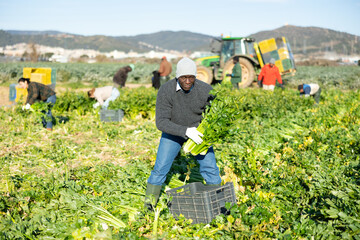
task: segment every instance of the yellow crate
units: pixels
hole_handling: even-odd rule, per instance
[[[273,51],[277,49],[277,47],[276,43],[275,38],[273,38],[271,39],[265,40],[258,43],[259,46],[262,53],[265,53]]]
[[[281,60],[277,60],[276,62],[275,60],[275,64],[278,68],[280,73],[284,72],[284,70],[283,65]]]
[[[289,53],[287,50],[288,49],[280,48],[278,51],[278,52],[280,59],[288,59],[290,58]]]
[[[24,78],[28,78],[31,80],[29,81],[38,82],[46,85],[50,85],[51,83],[51,68],[23,68],[23,76]]]
[[[26,102],[27,96],[28,94],[27,89],[21,88],[17,86],[15,87],[16,89],[16,97],[15,102],[17,102],[21,100],[24,102]]]
[[[30,77],[30,81],[32,82],[36,82],[44,84],[47,84],[45,83],[46,79],[46,75],[42,73],[31,73]]]

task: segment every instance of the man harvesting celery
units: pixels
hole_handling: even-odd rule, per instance
[[[162,133],[158,149],[155,166],[147,182],[145,202],[145,207],[152,208],[149,197],[153,196],[156,203],[160,195],[161,189],[163,184],[175,158],[186,140],[190,139],[198,144],[202,143],[202,135],[196,128],[200,123],[202,118],[202,114],[213,97],[209,92],[213,89],[211,86],[201,81],[196,79],[196,66],[195,62],[188,58],[183,58],[177,63],[176,78],[169,81],[160,87],[157,98],[156,105],[156,126]],[[200,155],[195,156],[200,165],[200,172],[205,180],[207,185],[220,185],[221,180],[213,149],[211,146],[205,155]]]

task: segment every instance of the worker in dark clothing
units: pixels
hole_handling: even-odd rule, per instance
[[[26,78],[20,78],[18,81],[20,87],[28,90],[28,94],[26,102],[24,109],[30,109],[31,105],[38,101],[42,101],[48,103],[49,103],[49,108],[47,112],[46,113],[46,118],[47,119],[43,118],[43,124],[46,129],[51,131],[53,127],[52,118],[51,108],[52,108],[56,101],[56,94],[50,87],[40,83],[34,82],[30,82],[30,79]]]
[[[135,67],[134,64],[130,64],[130,65],[120,68],[116,74],[114,75],[113,79],[114,85],[116,88],[120,87],[124,87],[128,76],[128,73],[134,70]]]
[[[172,165],[182,146],[188,139],[192,139],[196,144],[201,144],[203,135],[196,129],[202,120],[202,114],[206,106],[209,105],[213,97],[210,93],[212,87],[208,84],[196,79],[197,68],[195,62],[188,58],[183,58],[177,63],[176,77],[162,85],[158,92],[156,103],[156,126],[162,133],[153,171],[148,179],[145,200],[145,207],[152,209],[156,204],[159,198],[163,184]],[[207,185],[214,186],[220,186],[221,180],[218,166],[217,166],[213,147],[210,147],[205,155],[197,155],[195,157],[200,165],[200,172],[205,180]]]
[[[242,71],[241,67],[239,63],[239,57],[234,57],[233,60],[234,66],[231,74],[228,74],[226,75],[231,77],[231,82],[233,86],[235,89],[239,89],[239,85],[238,85],[242,80]]]
[[[306,97],[313,96],[316,103],[316,104],[320,104],[319,103],[321,91],[321,89],[318,84],[300,84],[302,85],[298,85],[298,89],[300,93],[300,96],[304,96]]]
[[[159,89],[160,87],[160,76],[159,71],[153,71],[152,74],[153,74],[152,81],[152,87],[156,88],[154,89]]]

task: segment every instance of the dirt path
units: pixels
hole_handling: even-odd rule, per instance
[[[13,102],[10,102],[9,99],[9,87],[1,86],[0,87],[0,107],[7,106],[9,106],[13,104]],[[138,84],[126,83],[126,88],[134,88],[141,87],[143,86],[148,88],[151,87],[151,84]],[[61,86],[61,83],[60,85],[55,88],[57,89],[55,89],[57,93],[61,93],[67,90],[67,88]],[[76,92],[89,90],[91,88],[82,88],[80,89],[75,89]]]
[[[1,86],[0,89],[0,106],[5,106],[10,105],[13,103],[9,101],[9,87],[5,87]]]

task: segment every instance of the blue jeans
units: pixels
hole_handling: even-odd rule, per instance
[[[43,123],[44,127],[52,129],[53,125],[52,120],[53,117],[52,116],[51,109],[55,103],[56,101],[56,95],[53,95],[51,96],[44,102],[49,103],[50,103],[49,106],[48,112],[46,112],[46,121],[43,117]]]
[[[156,160],[154,168],[147,182],[153,185],[161,185],[165,182],[167,173],[169,172],[173,162],[180,150],[185,140],[184,138],[172,135],[163,132],[161,137]],[[200,165],[200,173],[205,180],[207,184],[220,184],[221,180],[218,167],[216,163],[215,155],[212,147],[210,147],[206,155],[198,155],[194,158],[196,158]]]
[[[102,109],[107,109],[110,102],[116,100],[120,95],[120,94],[119,90],[115,87],[113,87],[112,91],[111,96],[107,99],[106,100],[102,106]]]

